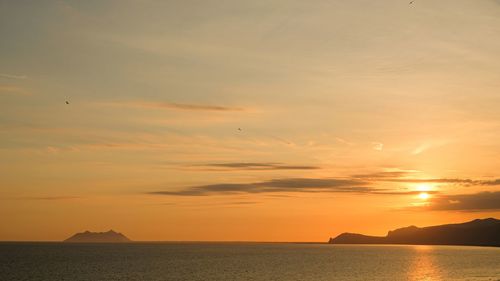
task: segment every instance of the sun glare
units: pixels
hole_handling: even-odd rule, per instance
[[[418,196],[420,199],[425,200],[429,198],[429,194],[425,192],[421,192]]]
[[[416,190],[423,192],[430,191],[432,189],[430,185],[428,184],[419,184],[418,186],[417,184]]]

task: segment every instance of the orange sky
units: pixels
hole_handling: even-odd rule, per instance
[[[56,1],[27,3],[16,1],[0,3],[0,213],[0,240],[62,240],[76,232],[117,230],[136,240],[324,241],[344,231],[384,235],[388,230],[412,224],[422,226],[500,216],[500,119],[499,108],[500,70],[500,4],[491,0],[417,1],[411,6],[405,1],[291,1],[167,1]]]

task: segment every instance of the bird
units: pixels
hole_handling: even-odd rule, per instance
[[[240,128],[238,128],[238,131],[242,131],[242,129]]]
[[[69,105],[69,101],[64,102],[68,105]]]
[[[414,3],[414,1],[410,1],[409,3],[410,5]]]

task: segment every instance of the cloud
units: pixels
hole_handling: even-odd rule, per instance
[[[481,184],[481,181],[476,181],[469,179],[447,178],[425,178],[421,179],[409,178],[389,178],[387,179],[382,179],[381,181],[399,182],[404,183],[446,183],[459,184],[463,184],[470,185],[475,183],[477,184]]]
[[[411,152],[413,155],[417,155],[422,153],[432,148],[440,147],[445,145],[449,143],[451,141],[445,140],[436,140],[432,141],[423,143],[418,146]]]
[[[242,108],[232,107],[223,106],[217,105],[210,105],[188,104],[172,103],[162,102],[164,103],[160,103],[152,104],[153,107],[167,108],[170,109],[191,110],[212,111],[239,111],[243,110]]]
[[[386,182],[407,183],[435,183],[484,186],[500,185],[500,179],[488,180],[458,179],[460,178],[429,178],[425,179],[409,178],[403,178],[417,172],[412,170],[400,170],[396,171],[386,171],[367,174],[361,174],[343,178],[281,178],[264,181],[249,183],[220,183],[187,187],[183,189],[174,191],[168,190],[153,191],[147,193],[153,195],[203,196],[213,194],[259,193],[292,192],[307,192],[312,193],[321,192],[344,193],[373,194],[384,195],[415,195],[422,192],[419,190],[409,190],[406,188],[379,188],[380,183]],[[303,166],[285,165],[278,163],[218,163],[199,165],[200,166],[226,169],[231,170],[282,170],[319,169],[319,167],[313,166]],[[427,193],[440,194],[440,191],[427,191]]]
[[[345,145],[351,146],[355,145],[355,144],[344,139],[339,137],[335,137],[335,139],[336,141]]]
[[[238,107],[232,107],[220,105],[215,105],[193,104],[178,103],[166,102],[154,102],[136,101],[134,102],[113,102],[101,103],[101,105],[115,106],[136,107],[144,108],[167,109],[177,110],[192,111],[213,111],[217,112],[238,111],[242,111],[245,109]]]
[[[22,75],[16,75],[12,74],[0,73],[0,77],[4,78],[13,79],[26,79],[27,77],[28,76]]]
[[[429,149],[431,146],[430,144],[424,143],[426,144],[422,144],[415,148],[412,152],[413,155],[417,155]]]
[[[382,172],[378,172],[366,174],[360,174],[351,176],[354,178],[370,179],[377,180],[381,180],[389,178],[389,179],[394,178],[399,178],[415,172],[416,171],[386,171]]]
[[[485,180],[453,178],[417,178],[407,177],[419,172],[414,170],[399,170],[397,171],[387,171],[364,174],[352,175],[351,178],[356,179],[361,179],[375,183],[378,182],[388,182],[411,183],[432,183],[455,184],[466,185],[487,186],[491,186],[500,185],[500,179]]]
[[[280,179],[273,179],[265,181],[250,183],[222,183],[189,187],[185,189],[177,191],[155,191],[147,193],[153,195],[169,195],[192,196],[201,196],[215,194],[257,193],[290,192],[324,192],[347,193],[381,193],[387,191],[382,189],[377,189],[367,186],[368,182],[352,179],[320,178],[282,178]],[[405,194],[403,191],[401,194]]]
[[[53,201],[59,201],[68,200],[81,199],[81,197],[75,196],[44,196],[40,197],[21,197],[17,199],[32,200],[36,200]]]
[[[479,184],[482,185],[500,185],[500,179],[495,179],[495,180],[479,181]]]
[[[222,205],[250,205],[259,204],[262,202],[256,201],[235,201],[231,202],[227,202]]]
[[[49,197],[40,197],[34,198],[32,199],[41,200],[67,200],[80,199],[80,197],[72,196],[51,196]]]
[[[321,168],[316,166],[302,165],[287,165],[280,163],[257,163],[237,162],[235,163],[220,163],[202,164],[196,166],[202,167],[215,168],[215,170],[311,170],[317,169]]]
[[[453,184],[470,185],[485,186],[489,186],[500,185],[500,179],[488,180],[476,180],[470,179],[448,178],[429,178],[425,179],[403,178],[390,178],[388,179],[381,179],[380,181],[394,182],[409,183],[442,183]]]
[[[422,193],[422,191],[416,190],[410,191],[406,191],[388,190],[382,190],[378,189],[371,192],[371,193],[375,194],[386,195],[418,195]],[[425,193],[432,194],[438,194],[441,192],[437,191],[425,191]]]
[[[430,201],[429,205],[421,208],[430,210],[443,211],[448,211],[452,210],[457,211],[479,211],[496,210],[500,210],[500,191],[496,191],[492,192],[482,192],[471,194],[447,195],[441,195],[436,197]]]
[[[22,88],[16,86],[4,85],[0,85],[0,93],[12,94],[21,95],[28,95],[31,94]]]
[[[377,142],[373,142],[372,145],[373,149],[378,151],[382,151],[383,149],[384,144],[382,143]]]

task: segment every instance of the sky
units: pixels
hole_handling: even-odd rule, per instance
[[[62,240],[80,231],[120,231],[133,240],[206,241],[324,241],[345,231],[384,236],[389,230],[410,225],[424,226],[468,221],[477,218],[500,217],[500,50],[500,1],[488,0],[415,0],[413,4],[401,0],[305,1],[284,0],[248,1],[145,0],[137,1],[0,1],[0,236],[0,240]]]

